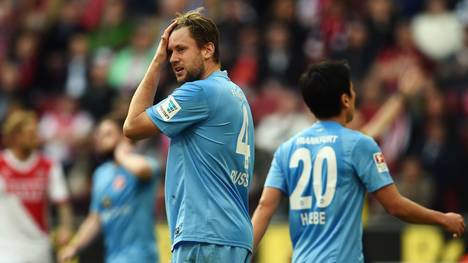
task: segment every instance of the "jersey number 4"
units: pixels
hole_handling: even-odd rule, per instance
[[[243,119],[242,126],[239,133],[237,140],[236,153],[240,154],[244,156],[244,167],[247,171],[248,167],[249,169],[250,151],[249,139],[248,135],[249,119],[248,112],[246,107],[244,104],[243,109]]]
[[[303,168],[297,184],[294,190],[290,196],[290,209],[293,210],[310,209],[312,206],[312,195],[302,196],[306,187],[310,182],[311,172],[313,175],[313,191],[317,200],[317,206],[320,208],[324,208],[330,205],[335,193],[337,180],[337,165],[335,152],[332,147],[327,146],[320,149],[318,152],[312,170],[312,164],[310,151],[306,148],[300,148],[295,151],[290,161],[289,168],[297,168],[302,161],[303,165]],[[323,193],[322,173],[324,160],[327,162],[326,183],[325,193]]]

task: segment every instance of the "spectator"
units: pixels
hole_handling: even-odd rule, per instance
[[[286,25],[280,22],[272,22],[268,27],[265,33],[265,37],[264,41],[265,47],[261,49],[259,75],[260,81],[264,81],[267,79],[272,78],[292,85],[293,84],[297,83],[298,77],[304,66],[302,61],[303,57],[295,54],[296,49],[294,49],[291,42],[292,36]]]
[[[355,20],[351,22],[348,27],[346,44],[347,44],[345,49],[336,51],[331,54],[331,57],[338,59],[342,59],[347,60],[351,68],[351,76],[354,82],[359,83],[366,76],[373,60],[373,58],[368,51],[368,34],[367,29],[364,24],[360,21]]]
[[[88,80],[89,57],[88,50],[88,44],[84,34],[75,34],[71,39],[69,44],[68,59],[67,69],[67,73],[65,81],[65,91],[67,95],[73,98],[80,98],[84,94]]]
[[[268,152],[272,155],[279,145],[298,132],[311,125],[314,120],[310,115],[302,111],[302,104],[298,95],[294,92],[284,87],[280,87],[277,91],[270,90],[270,92],[275,92],[277,100],[277,107],[275,112],[263,118],[256,128],[256,146],[260,149]]]
[[[80,109],[76,100],[67,96],[62,96],[57,99],[51,110],[45,112],[42,116],[39,122],[39,132],[45,143],[44,148],[45,152],[55,160],[59,161],[64,164],[66,169],[70,167],[74,160],[73,153],[89,136],[93,126],[93,119],[85,112]]]
[[[432,207],[432,203],[434,199],[434,185],[430,175],[427,174],[422,167],[420,160],[415,156],[408,156],[402,158],[402,163],[400,171],[397,175],[396,184],[401,194],[422,205],[428,207]]]
[[[115,1],[108,1],[104,8],[101,22],[94,31],[89,34],[90,46],[91,50],[96,51],[100,48],[110,48],[116,50],[125,47],[131,36],[133,28],[131,21],[127,19],[125,10],[126,6],[124,0],[119,0]],[[95,2],[94,0],[89,2]]]
[[[442,60],[447,58],[452,55],[462,47],[463,29],[461,24],[453,12],[447,11],[446,0],[429,0],[427,3],[427,11],[416,16],[412,22],[412,26],[416,44],[421,51],[427,56],[435,60]]]
[[[115,99],[117,91],[110,86],[107,81],[107,78],[109,66],[109,59],[105,54],[101,54],[95,57],[90,69],[90,78],[85,92],[81,100],[81,105],[84,109],[90,113],[95,120],[100,119],[110,112],[111,112],[113,100]]]
[[[140,80],[143,76],[147,67],[152,59],[153,52],[152,48],[153,48],[154,33],[148,23],[142,22],[136,29],[131,41],[131,45],[125,48],[116,54],[115,57],[111,63],[109,74],[109,83],[123,94],[128,94],[135,90]]]

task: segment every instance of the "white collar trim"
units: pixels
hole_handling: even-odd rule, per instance
[[[38,160],[38,156],[37,152],[33,152],[27,159],[23,161],[18,159],[13,153],[11,150],[8,149],[4,151],[4,153],[5,159],[7,163],[15,169],[22,172],[26,172],[30,170],[36,164]]]

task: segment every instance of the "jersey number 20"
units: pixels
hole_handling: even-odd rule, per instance
[[[306,187],[310,182],[311,172],[313,175],[313,192],[317,200],[317,206],[320,208],[324,208],[328,206],[333,199],[335,193],[337,180],[337,164],[335,151],[329,145],[320,149],[318,152],[312,169],[311,155],[309,150],[306,148],[300,148],[295,151],[290,161],[289,168],[297,168],[302,160],[303,165],[303,169],[296,186],[290,197],[290,209],[293,210],[310,209],[312,206],[312,195],[302,196]],[[325,194],[322,190],[323,188],[322,176],[323,166],[324,161],[327,161],[326,182]]]

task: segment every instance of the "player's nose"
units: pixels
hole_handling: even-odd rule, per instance
[[[170,56],[169,61],[172,65],[172,66],[176,66],[174,64],[179,61],[179,58],[175,53],[174,51]]]

